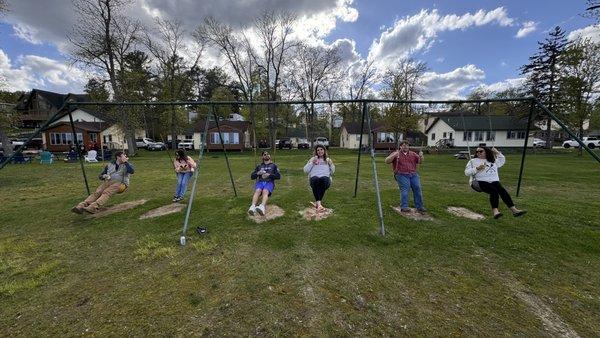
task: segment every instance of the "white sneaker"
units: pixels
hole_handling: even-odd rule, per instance
[[[265,206],[263,204],[259,204],[261,205],[257,206],[255,210],[259,215],[264,216],[265,214]]]
[[[250,216],[254,216],[257,207],[255,205],[251,205],[249,209],[248,208],[248,213]]]

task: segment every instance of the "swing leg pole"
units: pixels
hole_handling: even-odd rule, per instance
[[[373,182],[375,186],[376,198],[378,217],[380,228],[380,234],[385,237],[385,229],[381,199],[378,178],[375,156],[374,141],[372,133],[371,118],[370,114],[368,112],[367,102],[363,102],[363,112],[366,112],[368,124],[368,130],[369,132],[368,137],[370,148],[371,159],[372,169],[372,174]]]
[[[82,172],[86,189],[88,197],[90,195],[90,191],[86,173],[85,168],[83,161],[83,154],[81,148],[78,143],[77,140],[75,127],[72,115],[69,106],[68,114],[72,132],[73,144],[76,147]],[[82,141],[82,146],[83,144],[83,138]]]
[[[191,194],[187,205],[185,218],[181,236],[180,237],[180,245],[185,246],[186,242],[186,235],[188,228],[189,224],[189,220],[192,206],[195,195],[197,183],[197,180],[200,174],[201,162],[203,158],[204,146],[205,141],[206,143],[209,122],[209,118],[207,114],[205,122],[205,129],[203,135],[201,139],[200,150],[197,167],[194,173],[194,177]]]
[[[521,186],[525,160],[530,129],[531,121],[535,106],[535,101],[532,100],[530,104],[529,114],[528,117],[526,131],[526,136],[524,142],[521,159],[517,188],[516,195],[516,197],[519,197],[520,190]]]
[[[225,158],[228,171],[230,179],[233,189],[234,192],[234,196],[237,197],[237,192],[234,180],[232,174],[228,157],[226,149],[224,143],[220,126],[216,113],[214,105],[212,105],[211,108],[213,117],[215,120],[219,135],[220,141]]]
[[[356,174],[354,192],[354,196],[352,197],[356,198],[357,194],[359,176],[360,168],[361,153],[364,129],[364,123],[365,119],[366,109],[367,108],[365,102],[363,102],[363,105],[361,121],[361,126],[359,139],[358,152],[358,157],[356,170]]]

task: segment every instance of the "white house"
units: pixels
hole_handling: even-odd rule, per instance
[[[453,115],[438,116],[431,122],[425,132],[427,136],[427,145],[430,147],[438,147],[442,145],[449,144],[458,147],[476,146],[480,144],[484,144],[488,146],[505,147],[522,147],[526,135],[527,119],[520,119],[512,116],[482,115],[457,116]],[[530,142],[529,146],[533,146]]]

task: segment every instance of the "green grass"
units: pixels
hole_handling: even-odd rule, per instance
[[[476,221],[457,218],[445,212],[446,206],[462,206],[489,216],[488,196],[470,191],[463,171],[465,162],[448,155],[428,155],[421,169],[425,203],[435,222],[417,222],[398,216],[389,206],[399,204],[398,188],[380,154],[377,161],[387,236],[379,236],[370,158],[363,155],[358,198],[352,198],[357,155],[333,149],[331,155],[338,166],[332,188],[326,193],[326,205],[335,209],[335,216],[319,222],[304,221],[298,212],[307,206],[312,196],[301,168],[310,153],[302,151],[278,151],[275,159],[283,173],[271,201],[287,211],[284,217],[258,225],[245,217],[252,189],[249,175],[254,163],[251,153],[231,154],[230,159],[239,197],[235,199],[222,154],[209,153],[202,162],[197,196],[191,216],[191,229],[204,225],[209,231],[202,238],[190,230],[187,247],[178,246],[184,213],[138,221],[140,214],[169,203],[176,184],[166,153],[143,153],[132,160],[137,171],[127,192],[112,199],[109,205],[144,198],[150,201],[134,209],[96,219],[73,214],[68,210],[85,196],[79,164],[9,165],[0,172],[0,335],[23,336],[96,334],[100,336],[135,335],[185,336],[190,335],[294,335],[331,336],[416,335],[423,336],[470,335],[549,335],[541,321],[506,283],[513,280],[540,299],[582,337],[600,333],[600,166],[588,156],[578,157],[573,152],[528,155],[520,198],[515,196],[520,156],[510,154],[500,176],[519,207],[529,210],[525,218]],[[97,184],[96,177],[103,164],[85,164],[93,189]]]

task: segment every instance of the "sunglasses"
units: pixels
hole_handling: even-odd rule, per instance
[[[476,150],[476,153],[484,153],[484,150]]]

